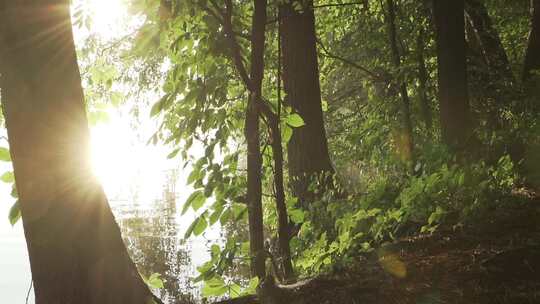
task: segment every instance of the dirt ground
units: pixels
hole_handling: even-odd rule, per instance
[[[299,286],[288,286],[294,297],[283,297],[280,303],[341,303],[346,304],[377,303],[386,304],[394,303],[429,304],[456,303],[502,303],[513,304],[540,303],[540,198],[520,193],[522,198],[513,203],[501,208],[483,213],[484,217],[478,219],[471,223],[442,227],[435,233],[408,237],[383,246],[370,256],[359,258],[354,269],[335,273],[334,275],[315,279],[304,283]]]
[[[402,238],[395,242],[383,245],[372,254],[359,256],[353,269],[338,271],[331,275],[324,276],[287,286],[276,286],[271,283],[264,288],[271,297],[264,304],[441,304],[445,303],[482,304],[515,304],[540,303],[540,197],[530,193],[521,193],[517,192],[513,201],[495,210],[482,211],[482,218],[478,218],[467,224],[450,224],[441,226],[435,233],[418,235]],[[250,304],[259,302],[255,296],[240,299],[228,300],[220,303]]]

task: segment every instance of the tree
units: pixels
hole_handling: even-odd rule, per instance
[[[508,57],[500,39],[498,32],[493,25],[487,9],[482,2],[475,0],[468,0],[465,2],[466,6],[466,13],[469,18],[481,47],[481,52],[491,74],[498,79],[510,84],[514,83],[514,78]]]
[[[266,276],[265,267],[266,254],[264,250],[263,218],[261,196],[262,196],[261,173],[262,162],[260,148],[259,129],[260,103],[262,91],[262,82],[264,74],[264,56],[265,40],[266,20],[267,16],[266,9],[267,4],[266,0],[255,0],[252,23],[251,44],[251,68],[250,73],[249,98],[246,111],[245,132],[248,146],[247,165],[248,174],[247,191],[247,198],[249,214],[250,248],[252,259],[252,276],[258,276],[261,280]],[[232,5],[232,0],[227,0],[226,5],[230,8]],[[232,8],[227,10],[231,12]]]
[[[292,189],[295,196],[299,198],[300,203],[304,206],[315,198],[314,193],[308,189],[311,180],[316,176],[331,175],[334,171],[329,154],[323,116],[316,45],[315,18],[313,8],[313,1],[306,1],[305,6],[300,9],[294,5],[300,2],[287,1],[279,6],[280,21],[279,25],[281,36],[284,90],[286,94],[285,101],[303,118],[305,125],[294,129],[288,145],[288,163]],[[316,190],[322,190],[329,185],[327,181],[322,183],[323,187]]]
[[[2,99],[24,228],[29,255],[36,300],[36,304],[55,303],[129,304],[159,302],[151,293],[128,254],[118,227],[102,189],[92,174],[88,156],[89,148],[89,135],[83,94],[70,21],[69,0],[30,1],[13,0],[0,2],[0,58]]]
[[[523,81],[526,82],[530,81],[533,77],[533,71],[540,69],[540,0],[531,0],[532,18],[531,25],[531,29],[527,48],[525,56],[525,59],[522,77]]]
[[[401,97],[401,110],[403,129],[403,133],[402,137],[404,137],[402,150],[405,155],[405,159],[412,164],[411,168],[414,168],[414,143],[413,128],[411,119],[410,102],[406,81],[400,79],[399,88],[399,93]],[[387,18],[387,28],[392,57],[392,62],[394,67],[399,74],[401,67],[401,57],[398,46],[398,37],[396,27],[396,7],[393,0],[387,0],[388,17]]]
[[[432,129],[433,122],[429,99],[427,90],[428,82],[428,72],[426,66],[424,53],[425,45],[425,35],[423,29],[419,29],[417,38],[416,43],[418,78],[418,90],[421,112],[422,118],[429,133]]]
[[[438,66],[438,80],[440,115],[440,120],[443,140],[450,147],[455,150],[464,149],[472,133],[471,118],[468,95],[464,19],[464,0],[447,1],[445,0],[433,0],[433,6],[434,16],[436,28],[436,35]]]
[[[510,64],[509,60],[497,30],[493,25],[491,18],[485,5],[481,1],[473,0],[465,0],[465,6],[466,19],[468,25],[467,29],[469,48],[477,50],[477,52],[481,68],[470,77],[471,82],[477,81],[481,83],[481,87],[474,91],[478,94],[481,90],[480,96],[484,96],[484,104],[482,112],[486,114],[487,122],[487,126],[489,130],[503,129],[503,121],[501,114],[509,103],[509,94],[513,91],[515,80]],[[488,102],[491,100],[496,102]]]

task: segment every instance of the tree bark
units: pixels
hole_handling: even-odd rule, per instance
[[[295,278],[291,258],[291,252],[289,243],[291,236],[291,232],[290,225],[285,198],[283,167],[283,156],[281,131],[279,125],[279,116],[272,113],[274,115],[267,115],[271,127],[270,130],[272,141],[272,149],[274,161],[274,179],[276,202],[276,206],[278,221],[278,239],[281,262],[281,266],[283,269],[283,274],[285,282],[291,283]]]
[[[443,141],[455,152],[465,149],[472,135],[471,117],[469,104],[467,80],[466,50],[464,28],[464,0],[433,0],[433,6],[434,16],[436,27],[436,34],[438,65],[438,77],[440,118]]]
[[[248,184],[247,197],[249,212],[250,242],[250,249],[252,257],[252,274],[262,279],[265,275],[265,265],[266,255],[264,247],[264,239],[262,205],[261,198],[262,194],[261,175],[262,163],[260,149],[259,115],[263,114],[269,121],[271,135],[273,140],[272,147],[274,155],[276,194],[276,207],[278,211],[280,248],[282,254],[285,277],[292,276],[292,265],[290,258],[288,219],[285,202],[285,196],[283,186],[283,156],[281,142],[281,135],[279,127],[279,117],[271,111],[262,97],[262,82],[264,74],[264,57],[267,1],[255,1],[254,12],[252,23],[251,75],[249,76],[242,60],[241,49],[235,37],[232,22],[232,1],[227,0],[223,20],[224,29],[228,36],[232,53],[232,59],[242,81],[250,93],[246,114],[245,133],[248,145]],[[286,243],[281,241],[287,239]]]
[[[512,85],[515,81],[508,57],[500,39],[498,32],[494,27],[485,5],[481,1],[473,0],[466,0],[466,12],[470,20],[476,35],[480,44],[481,52],[492,76],[496,77],[500,81],[504,81],[503,85]]]
[[[70,304],[74,303],[91,304],[148,304],[159,300],[152,295],[129,256],[121,237],[120,231],[101,187],[93,176],[89,160],[89,132],[70,19],[69,0],[54,0],[32,1],[12,0],[0,2],[0,59],[2,99],[22,216],[37,304]]]
[[[279,6],[281,39],[283,62],[283,72],[284,90],[286,94],[285,100],[303,119],[306,125],[294,129],[292,136],[288,144],[288,162],[292,191],[299,200],[301,205],[305,207],[317,197],[315,192],[323,193],[330,183],[328,176],[332,175],[334,171],[329,154],[323,117],[316,45],[315,20],[312,1],[308,1],[301,11],[295,10],[289,0]],[[308,188],[313,178],[322,176],[326,179],[314,193]]]
[[[540,69],[540,0],[531,0],[532,12],[531,31],[529,37],[528,46],[526,52],[522,77],[523,82],[527,83],[533,79],[533,75],[532,71]]]
[[[414,143],[413,128],[411,119],[410,104],[410,100],[408,94],[406,81],[402,77],[398,75],[399,83],[399,90],[401,98],[401,110],[403,129],[403,139],[401,143],[404,147],[400,147],[403,155],[402,158],[411,163],[411,169],[414,169]],[[393,0],[388,0],[386,1],[388,12],[388,19],[387,21],[389,40],[394,68],[400,75],[401,63],[401,58],[398,47],[398,40],[396,26],[396,8]]]
[[[419,86],[418,89],[420,105],[421,110],[423,119],[427,130],[431,133],[433,122],[428,94],[427,90],[428,76],[427,68],[426,68],[424,52],[425,46],[425,42],[423,29],[420,29],[417,38],[417,53],[418,75]]]
[[[252,264],[251,262],[252,275],[262,279],[266,276],[265,266],[266,254],[264,249],[263,218],[261,196],[262,196],[261,173],[262,162],[260,148],[259,120],[260,112],[260,108],[259,101],[261,100],[262,88],[262,82],[264,74],[264,59],[265,37],[266,22],[267,14],[266,12],[267,0],[254,0],[254,10],[252,22],[251,45],[251,64],[250,75],[251,85],[246,114],[245,130],[248,148],[247,164],[248,176],[248,182],[247,197],[249,212],[250,251],[252,256]],[[232,12],[232,0],[227,0],[228,11]]]

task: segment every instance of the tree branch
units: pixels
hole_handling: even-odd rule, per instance
[[[372,80],[377,81],[385,81],[385,80],[381,75],[377,74],[362,66],[350,60],[340,56],[334,54],[329,51],[320,40],[321,39],[317,39],[317,43],[320,47],[323,52],[323,55],[330,58],[338,60],[350,66],[360,70],[367,74]]]

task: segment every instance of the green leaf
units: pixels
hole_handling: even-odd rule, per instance
[[[204,282],[204,285],[202,289],[202,295],[203,297],[216,296],[221,296],[225,294],[228,290],[228,289],[223,279],[218,277],[214,277],[214,278]]]
[[[182,216],[186,213],[190,206],[192,206],[195,211],[201,207],[205,200],[206,199],[202,190],[197,190],[190,195],[184,204],[181,214]],[[202,204],[200,201],[202,198]]]
[[[185,240],[186,239],[189,238],[193,231],[199,220],[199,218],[196,218],[191,224],[186,231],[184,235]]]
[[[175,149],[170,153],[167,155],[167,159],[171,159],[175,157],[176,157],[177,153],[178,154],[180,150],[181,149],[177,148]]]
[[[235,220],[237,220],[241,218],[246,211],[247,213],[247,205],[243,204],[235,203],[232,206],[233,216]]]
[[[293,113],[286,118],[286,123],[292,127],[296,128],[305,125],[304,121],[300,115],[296,113]]]
[[[229,292],[230,297],[232,298],[236,298],[243,294],[241,292],[241,288],[238,284],[234,283],[228,286]]]
[[[188,177],[187,181],[187,185],[188,185],[192,184],[195,180],[199,179],[200,173],[200,169],[196,168],[195,167]]]
[[[328,104],[327,102],[323,100],[321,103],[322,109],[323,112],[327,112],[328,110]]]
[[[155,289],[163,289],[165,280],[161,279],[161,275],[158,273],[154,273],[145,281],[148,286]]]
[[[191,205],[194,211],[196,211],[201,208],[204,204],[206,200],[206,197],[202,191],[199,191],[196,196],[196,197],[193,198]]]
[[[293,130],[292,129],[289,125],[285,124],[282,127],[282,138],[285,143],[287,143],[289,142],[291,137],[292,137]]]
[[[17,222],[21,217],[20,205],[18,199],[11,208],[8,216],[10,223],[12,226],[16,224]]]
[[[232,220],[233,213],[230,207],[229,207],[221,214],[220,221],[221,225],[225,225],[231,218]]]
[[[202,216],[201,216],[197,222],[197,223],[193,229],[193,234],[196,236],[201,235],[208,226],[206,219]]]
[[[12,185],[12,190],[10,194],[13,198],[18,198],[18,193],[16,188],[16,184],[14,182]]]
[[[210,216],[209,220],[209,224],[212,225],[216,223],[218,221],[222,214],[224,209],[224,205],[219,205],[215,210]]]
[[[0,175],[0,180],[6,183],[13,183],[14,181],[14,176],[13,172],[5,172],[1,177]]]
[[[304,222],[304,217],[305,219],[304,212],[300,209],[294,209],[289,211],[289,215],[291,219],[292,222],[296,224],[299,224]]]
[[[152,106],[150,113],[150,117],[153,117],[160,113],[162,111],[170,106],[171,102],[170,94],[166,94],[157,102]]]
[[[259,285],[259,278],[257,277],[252,277],[254,278],[250,279],[248,286],[244,291],[243,293],[246,294],[256,294],[256,290]]]
[[[221,250],[219,246],[220,245],[214,244],[211,247],[211,254],[212,260],[217,260],[219,258],[221,251]]]
[[[4,161],[9,162],[11,161],[10,153],[8,149],[4,147],[0,147],[0,161]]]

